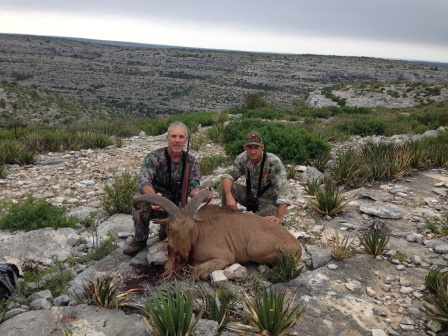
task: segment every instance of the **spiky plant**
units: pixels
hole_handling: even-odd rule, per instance
[[[446,284],[442,284],[443,281],[439,278],[439,284],[436,286],[437,290],[429,295],[428,299],[429,305],[426,303],[423,304],[424,310],[426,314],[428,319],[439,321],[442,325],[447,326],[448,324],[448,293]]]
[[[335,235],[334,235],[331,247],[331,251],[330,252],[334,260],[341,260],[348,257],[354,253],[354,247],[352,246],[354,239],[350,240],[348,236],[344,236],[341,240],[337,231]]]
[[[425,287],[433,293],[437,293],[437,291],[440,285],[444,286],[445,288],[448,284],[448,268],[439,266],[438,266],[431,268],[428,272],[425,278]]]
[[[344,211],[348,201],[345,201],[342,190],[335,185],[330,179],[325,179],[324,185],[318,188],[315,193],[316,200],[310,200],[310,204],[312,208],[322,214],[332,216],[340,213]]]
[[[207,291],[204,286],[198,286],[203,301],[204,309],[204,317],[218,322],[218,329],[220,330],[229,320],[230,313],[235,303],[236,299],[234,295],[227,289],[221,286],[217,287],[216,291],[212,292]]]
[[[359,238],[362,245],[365,249],[367,254],[373,255],[375,257],[382,254],[386,246],[389,241],[390,237],[387,233],[383,228],[373,227],[368,228]]]
[[[271,282],[274,283],[286,282],[293,279],[297,278],[303,270],[303,267],[300,267],[300,260],[293,252],[289,253],[280,249],[279,252],[280,255],[277,259],[277,261],[271,270],[265,274],[266,279]]]
[[[301,302],[294,306],[292,306],[295,299],[295,295],[290,302],[286,304],[286,291],[276,291],[270,287],[269,291],[264,287],[256,293],[254,300],[251,300],[247,293],[244,293],[242,318],[248,324],[238,323],[234,325],[229,325],[227,328],[241,335],[260,335],[279,336],[286,335],[299,321],[304,311]]]
[[[201,310],[194,320],[193,317],[194,294],[191,290],[184,292],[177,286],[168,285],[166,289],[158,289],[157,294],[152,292],[144,306],[144,309],[148,317],[144,319],[151,331],[157,336],[190,336],[202,317],[203,311]]]
[[[305,182],[305,190],[309,195],[314,196],[319,188],[320,184],[320,180],[318,179],[310,179]]]
[[[91,305],[92,304],[107,308],[117,308],[131,305],[130,294],[144,290],[141,288],[136,288],[125,291],[120,290],[117,285],[118,279],[118,275],[113,275],[110,273],[102,277],[97,278],[88,282],[88,284],[83,286],[83,293],[86,299],[83,299],[77,296],[77,300]]]

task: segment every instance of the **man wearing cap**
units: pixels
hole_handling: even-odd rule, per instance
[[[222,190],[222,205],[233,210],[237,210],[237,202],[246,207],[246,209],[277,223],[283,223],[285,213],[287,206],[291,203],[290,198],[285,167],[279,158],[274,154],[264,152],[264,146],[261,135],[255,131],[247,133],[244,147],[245,151],[237,156],[233,164],[221,178]],[[246,186],[233,182],[242,176],[246,176]]]

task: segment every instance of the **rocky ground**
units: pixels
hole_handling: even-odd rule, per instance
[[[306,201],[311,197],[304,191],[303,180],[320,173],[309,167],[298,167],[296,178],[288,181],[295,201],[288,209],[287,226],[303,245],[305,270],[298,278],[274,287],[287,290],[288,295],[296,294],[296,302],[302,301],[306,310],[299,324],[291,330],[290,335],[330,336],[361,335],[434,335],[441,330],[439,324],[426,321],[423,306],[427,293],[424,282],[428,269],[434,265],[448,265],[448,242],[426,228],[425,220],[439,218],[448,208],[448,172],[447,168],[413,172],[402,179],[370,184],[347,193],[348,206],[345,212],[335,217],[321,217],[311,211]],[[105,184],[110,182],[114,174],[125,170],[138,171],[143,155],[165,144],[163,136],[149,138],[144,135],[125,140],[123,148],[111,147],[99,150],[85,150],[77,152],[47,153],[40,156],[36,165],[21,167],[11,165],[7,179],[0,180],[0,200],[19,200],[29,192],[54,204],[66,206],[72,215],[82,218],[92,211],[101,211],[101,199]],[[0,326],[0,335],[43,335],[60,334],[63,327],[69,327],[77,335],[151,335],[140,314],[76,304],[67,294],[54,298],[47,290],[8,306],[4,321]],[[72,255],[82,257],[92,244],[91,234],[79,225],[76,229],[45,229],[29,232],[0,232],[0,262],[14,262],[21,265],[27,260],[51,266],[55,254],[61,261]],[[71,290],[78,291],[84,282],[112,271],[118,273],[124,287],[143,286],[153,290],[156,286],[155,277],[164,261],[164,244],[156,241],[157,224],[152,224],[154,234],[149,241],[149,247],[133,258],[122,255],[120,248],[99,262],[74,266]],[[387,252],[376,259],[363,253],[356,239],[363,230],[379,220],[385,225],[391,236]],[[109,231],[119,237],[119,246],[133,231],[130,215],[118,214],[111,217],[105,216],[99,225],[98,235],[104,238]],[[236,291],[247,288],[252,277],[261,274],[257,265],[243,265],[236,270],[238,277],[232,279],[232,273],[226,273],[228,279],[215,278],[210,284],[220,281]],[[338,261],[332,261],[329,241],[335,233],[355,239],[356,252],[352,257]],[[218,144],[208,144],[191,154],[201,157],[225,153]],[[216,325],[202,319],[197,335],[216,335]],[[369,139],[353,138],[343,146],[369,141],[403,141],[406,137],[396,136],[390,139],[375,137]],[[202,177],[212,183],[218,180],[222,169],[218,169],[210,176]],[[137,301],[142,303],[145,296],[136,296]],[[233,335],[226,330],[222,335]],[[190,284],[185,279],[179,283]]]

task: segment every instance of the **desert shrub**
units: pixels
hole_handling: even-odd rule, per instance
[[[23,278],[23,282],[21,285],[21,290],[24,294],[28,296],[36,292],[44,290],[50,290],[53,296],[55,297],[61,294],[65,291],[67,287],[69,282],[73,277],[72,271],[68,269],[64,269],[62,263],[58,262],[53,266],[48,268],[40,267],[36,269],[29,269],[24,272]],[[30,287],[24,285],[30,282],[35,283],[37,287]]]
[[[344,236],[341,240],[337,231],[334,236],[331,244],[331,248],[330,252],[332,256],[333,260],[341,260],[350,256],[355,252],[355,248],[352,245],[354,241],[354,239],[350,240],[351,239],[347,236],[349,235]]]
[[[48,227],[56,229],[60,227],[75,227],[77,220],[73,217],[66,217],[66,208],[51,205],[43,199],[37,199],[29,195],[26,198],[16,203],[12,203],[4,204],[6,212],[0,217],[0,229],[13,231],[18,230],[23,230],[28,231]]]
[[[120,175],[114,174],[112,184],[110,185],[105,185],[104,191],[104,195],[101,201],[103,207],[106,212],[110,215],[118,213],[128,214],[132,214],[132,207],[131,202],[133,197],[137,190],[137,185],[138,175],[130,172],[126,170]]]
[[[244,120],[230,122],[225,129],[223,140],[227,154],[231,157],[235,157],[242,152],[246,134],[253,130],[257,130],[262,136],[266,151],[273,153],[280,157],[284,163],[296,163],[303,164],[308,160],[330,152],[330,145],[319,139],[304,129],[295,126],[282,123],[270,122],[266,122],[255,119],[248,119]]]
[[[228,162],[229,161],[228,157],[220,155],[216,155],[214,156],[204,157],[199,161],[200,167],[201,175],[207,175],[212,174],[214,170],[223,164]]]
[[[218,122],[209,129],[206,134],[210,139],[219,143],[222,143],[223,141],[223,135],[225,127],[224,123],[222,122]]]
[[[365,248],[366,253],[371,255],[375,257],[381,255],[385,249],[389,241],[390,237],[388,233],[383,228],[379,227],[371,226],[363,233],[359,237],[361,245]]]
[[[185,113],[180,115],[174,116],[167,118],[150,118],[148,119],[140,125],[141,129],[149,135],[156,135],[165,134],[170,124],[175,121],[181,121],[188,127],[189,133],[193,133],[197,130],[199,125],[206,126],[210,126],[214,125],[217,119],[222,118],[219,113],[215,112],[196,112],[194,113]]]
[[[189,145],[192,150],[198,150],[208,142],[207,138],[203,136],[195,136],[191,135],[190,137],[190,141]]]
[[[363,117],[361,118],[349,118],[348,120],[344,120],[338,123],[335,127],[341,131],[353,135],[367,136],[376,135],[384,135],[388,125],[385,121],[375,118],[369,118]]]

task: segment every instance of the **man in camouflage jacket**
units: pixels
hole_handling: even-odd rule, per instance
[[[247,134],[244,147],[245,151],[237,156],[233,164],[221,178],[222,188],[223,192],[222,197],[222,205],[234,210],[237,210],[237,203],[239,203],[247,208],[246,209],[277,223],[283,223],[287,206],[291,203],[285,167],[279,158],[275,154],[263,152],[264,146],[261,135],[257,131],[253,131]],[[233,182],[242,176],[246,176],[246,186]]]
[[[138,181],[138,194],[159,194],[169,199],[176,205],[180,202],[182,182],[182,176],[184,167],[183,160],[186,157],[186,162],[190,165],[189,180],[187,189],[187,193],[191,198],[200,191],[200,173],[198,161],[191,155],[186,153],[183,149],[188,139],[188,131],[186,125],[178,121],[173,123],[168,127],[167,136],[167,147],[158,149],[146,155],[143,160]],[[133,255],[145,247],[149,233],[149,225],[150,219],[158,219],[167,217],[166,213],[158,206],[152,205],[148,206],[141,204],[139,210],[133,209],[132,215],[134,223],[135,234],[132,240],[124,246],[123,253],[129,255]],[[165,225],[161,225],[158,237],[162,240],[166,238],[166,229]],[[212,197],[211,193],[210,195],[204,202],[210,201]]]

